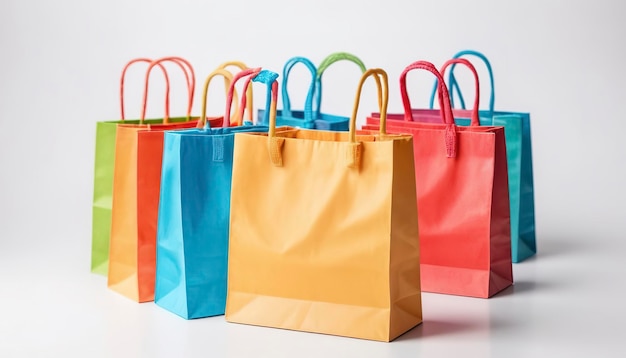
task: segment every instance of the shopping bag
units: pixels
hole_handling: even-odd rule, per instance
[[[466,50],[455,54],[454,59],[466,56],[474,56],[479,58],[486,66],[489,76],[491,91],[488,110],[480,111],[480,125],[504,126],[505,131],[508,165],[509,190],[511,215],[512,257],[513,262],[518,263],[536,254],[536,243],[535,214],[534,201],[534,180],[532,158],[532,146],[530,120],[530,114],[528,113],[495,110],[495,95],[493,71],[490,63],[485,55],[476,51]],[[461,108],[465,109],[465,103],[460,91],[460,87],[453,71],[453,66],[448,79],[449,90],[457,93],[461,104]],[[457,124],[468,125],[468,120],[457,120]],[[431,97],[431,108],[433,107],[434,93]],[[451,96],[452,105],[454,106],[453,92]]]
[[[138,302],[152,301],[154,294],[154,270],[156,250],[156,228],[160,181],[161,161],[163,149],[163,131],[170,130],[192,128],[197,125],[196,121],[167,124],[145,124],[145,118],[149,78],[152,68],[162,62],[176,59],[169,57],[152,61],[146,74],[146,83],[144,91],[142,114],[138,124],[118,124],[115,137],[115,153],[113,177],[112,204],[108,276],[107,287]],[[189,97],[193,94],[190,90]]]
[[[106,276],[108,271],[109,253],[109,244],[111,221],[113,175],[115,152],[115,142],[117,125],[122,123],[131,124],[139,124],[140,120],[130,120],[125,118],[124,91],[124,84],[126,72],[131,65],[144,62],[150,63],[152,59],[136,58],[127,63],[122,72],[120,83],[120,100],[121,116],[119,121],[101,121],[96,124],[93,196],[92,207],[92,234],[91,257],[91,272]],[[165,76],[166,89],[165,108],[165,117],[158,119],[146,119],[142,122],[146,125],[161,123],[174,123],[190,121],[188,109],[187,116],[169,118],[169,80],[165,68],[159,62],[158,66],[162,69]],[[183,69],[187,82],[188,91],[193,91],[193,69],[190,64],[182,59],[173,61]]]
[[[410,135],[389,135],[385,133],[384,119],[379,133],[356,135],[356,117],[361,88],[365,79],[373,75],[381,78],[385,92],[379,92],[382,114],[386,111],[388,97],[386,72],[379,69],[366,71],[359,84],[349,132],[298,129],[279,132],[275,129],[275,104],[271,110],[269,134],[236,133],[231,197],[230,236],[226,321],[231,322],[383,341],[390,341],[420,323],[422,319],[419,265],[419,245],[412,140]],[[251,186],[251,177],[259,186]]]
[[[413,137],[418,214],[420,233],[422,291],[485,298],[491,297],[511,285],[513,281],[512,272],[507,168],[504,132],[503,127],[475,126],[460,127],[454,124],[448,91],[444,83],[439,86],[443,124],[414,122],[406,87],[406,76],[411,70],[420,69],[430,71],[442,80],[440,72],[429,62],[419,60],[405,68],[400,77],[400,86],[406,121],[386,121],[389,133],[411,133]],[[375,130],[381,125],[365,124],[362,129]]]
[[[267,133],[268,126],[242,125],[230,128],[230,109],[237,80],[248,77],[244,89],[248,86],[251,75],[258,81],[266,81],[268,98],[278,75],[262,69],[250,69],[242,71],[234,77],[226,70],[219,68],[208,76],[204,86],[203,118],[206,112],[206,95],[210,81],[216,76],[223,76],[229,87],[223,128],[209,128],[165,132],[157,236],[155,304],[186,319],[191,319],[224,314],[226,299],[226,290],[232,160],[235,133],[256,131]],[[246,96],[244,98],[238,118],[243,118]]]
[[[283,107],[281,110],[277,110],[276,117],[276,126],[289,126],[307,129],[312,129],[316,127],[314,119],[313,108],[313,99],[315,88],[315,83],[317,72],[315,65],[307,58],[296,56],[288,60],[283,67],[283,78],[281,84],[281,96]],[[312,77],[304,106],[304,110],[293,110],[291,107],[291,102],[288,91],[288,81],[291,70],[298,63],[304,64],[311,73]],[[267,110],[261,108],[258,112],[258,116],[267,126],[269,119],[268,114],[269,108],[266,104]]]

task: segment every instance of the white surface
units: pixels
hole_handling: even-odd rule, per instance
[[[624,293],[625,214],[624,123],[620,109],[626,97],[623,85],[626,81],[623,1],[431,1],[298,1],[276,0],[237,2],[155,1],[40,1],[5,0],[0,3],[0,307],[0,357],[64,356],[72,352],[82,356],[175,357],[179,356],[340,357],[491,357],[623,357],[626,353]],[[514,267],[516,286],[490,300],[424,294],[424,324],[390,344],[224,323],[223,316],[187,322],[151,304],[136,304],[106,289],[104,278],[89,273],[94,122],[118,117],[118,77],[124,62],[135,57],[184,56],[194,64],[199,83],[217,65],[232,58],[280,72],[287,58],[301,54],[317,63],[330,52],[347,51],[356,54],[369,66],[388,70],[391,89],[390,111],[400,110],[397,76],[408,63],[424,58],[437,64],[463,48],[479,49],[491,59],[496,77],[496,109],[530,111],[532,121],[539,256]],[[336,69],[324,76],[324,111],[349,114],[354,94],[349,64],[343,78]],[[410,81],[415,105],[425,105],[431,79],[424,74]],[[305,70],[294,70],[289,90],[303,94],[309,81]],[[129,117],[137,117],[141,93],[128,87]],[[365,92],[361,114],[374,109],[373,92]],[[173,110],[182,113],[182,96],[173,95]],[[152,116],[162,115],[156,99],[149,109]],[[130,75],[129,84],[139,87],[140,75]],[[199,113],[199,95],[193,113]],[[294,105],[304,97],[293,96]]]

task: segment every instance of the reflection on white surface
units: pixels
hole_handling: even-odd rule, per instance
[[[503,357],[585,357],[620,357],[625,347],[622,323],[626,317],[623,305],[623,278],[617,274],[625,267],[619,258],[619,251],[606,250],[578,239],[577,244],[559,240],[543,240],[545,253],[514,267],[516,284],[491,299],[483,299],[423,293],[424,323],[390,343],[386,343],[292,331],[227,323],[223,316],[187,321],[150,303],[138,304],[106,288],[106,278],[88,273],[87,256],[77,251],[60,250],[52,244],[32,251],[27,245],[16,246],[0,254],[0,281],[2,285],[0,312],[0,355],[4,357],[57,356],[70,353],[102,357],[167,357],[190,356],[246,357]]]

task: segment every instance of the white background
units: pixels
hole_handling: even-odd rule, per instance
[[[327,1],[266,0],[262,1],[122,0],[96,1],[72,0],[2,0],[0,10],[0,356],[120,356],[171,357],[183,356],[342,357],[460,356],[477,357],[544,357],[623,356],[626,352],[624,293],[625,214],[624,125],[626,32],[626,3],[618,0],[436,1]],[[348,51],[360,57],[368,67],[382,67],[390,74],[390,112],[401,111],[397,79],[402,69],[413,61],[425,59],[438,65],[462,48],[483,51],[493,63],[496,85],[496,109],[531,112],[539,256],[514,267],[516,286],[490,300],[424,294],[424,324],[390,344],[230,324],[218,317],[187,322],[149,303],[138,305],[106,289],[105,278],[89,273],[95,122],[119,118],[119,75],[124,64],[133,57],[185,56],[194,65],[199,84],[220,63],[234,59],[279,72],[291,56],[302,55],[317,63],[334,51]],[[324,78],[324,112],[349,115],[358,71],[348,63],[333,65]],[[128,117],[140,116],[142,70],[135,70],[127,85]],[[425,106],[433,78],[415,73],[409,82],[414,105]],[[305,69],[294,69],[289,88],[297,108],[310,79]],[[185,114],[181,78],[172,73],[172,113]],[[149,116],[162,116],[161,91],[155,90],[149,105]],[[375,109],[374,91],[367,89],[360,114]],[[218,95],[209,112],[221,113]],[[196,95],[193,113],[199,114],[201,97]],[[488,85],[483,81],[483,100],[488,95]]]

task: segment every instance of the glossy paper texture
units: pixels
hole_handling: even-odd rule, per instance
[[[266,135],[235,134],[230,229],[230,242],[226,320],[232,322],[384,341],[390,341],[422,321],[419,263],[420,258],[417,219],[412,144],[410,136],[390,136],[383,139],[373,136],[356,136],[363,146],[359,169],[346,167],[346,155],[350,148],[347,132],[299,130],[277,134],[285,139],[282,149],[282,167],[271,162]]]
[[[392,126],[397,122],[389,120],[387,128],[388,133],[409,133],[413,135],[418,213],[420,230],[422,291],[429,292],[488,298],[512,284],[510,217],[504,129],[497,127],[456,127],[458,144],[456,158],[447,158],[445,148],[445,125],[398,121],[405,126]],[[377,130],[378,125],[365,125],[362,129]]]
[[[92,215],[92,235],[91,272],[107,276],[108,271],[110,231],[111,227],[113,179],[115,156],[116,130],[118,124],[125,124],[138,125],[140,120],[126,120],[122,121],[112,121],[98,122],[96,126],[96,143],[94,167],[94,181]],[[162,123],[163,119],[149,119],[144,121],[146,126]],[[177,123],[187,121],[187,117],[168,118],[170,122]],[[221,118],[210,121],[212,125],[221,125]]]
[[[157,240],[155,304],[186,319],[190,319],[224,314],[226,301],[226,290],[232,162],[235,132],[267,132],[268,127],[250,125],[237,127],[165,132]]]
[[[160,186],[164,130],[182,129],[196,126],[196,121],[177,124],[157,125],[117,125],[112,202],[112,210],[108,278],[108,287],[137,302],[153,301],[154,297],[156,243],[156,232]]]

